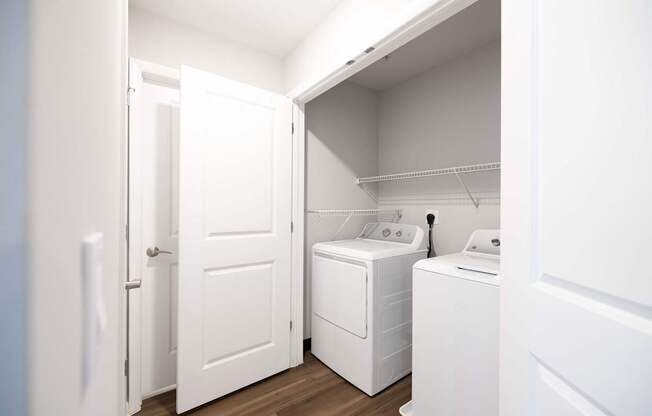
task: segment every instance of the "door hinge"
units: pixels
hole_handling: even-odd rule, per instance
[[[126,360],[124,362],[124,376],[127,377],[128,377],[129,373],[129,362],[130,361]]]
[[[129,241],[129,226],[127,223],[125,226],[125,240],[128,241]]]
[[[291,133],[294,134],[294,124],[292,121],[291,126]]]
[[[291,221],[291,225],[290,230],[291,228],[291,233],[292,233],[294,229],[293,222],[294,221]]]
[[[290,324],[290,331],[292,331],[293,327],[293,323],[291,319]]]
[[[127,94],[127,105],[129,106],[133,106],[134,102],[134,97],[135,89],[132,87],[128,87]]]

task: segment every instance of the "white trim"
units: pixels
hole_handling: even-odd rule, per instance
[[[137,123],[138,115],[136,98],[143,81],[142,72],[138,62],[130,58],[129,62],[128,99],[128,124],[127,129],[128,133],[127,142],[128,149],[127,192],[128,223],[129,230],[127,237],[127,281],[136,280],[141,278],[140,264],[138,254],[141,253],[140,230],[141,221],[140,216],[140,176],[136,175],[137,143]],[[140,328],[141,324],[141,302],[140,289],[128,291],[124,309],[127,319],[126,332],[127,330],[126,345],[128,364],[127,389],[126,400],[127,414],[135,414],[141,410],[142,402],[141,380],[142,366],[140,354],[141,348]]]
[[[153,391],[147,394],[143,395],[142,399],[144,400],[176,389],[177,386],[175,382],[175,384],[170,385]]]
[[[303,196],[305,192],[305,127],[304,106],[300,104],[293,104],[293,122],[294,130],[292,139],[293,143],[292,182],[292,210],[293,232],[291,236],[291,304],[291,312],[293,327],[291,334],[290,353],[290,367],[298,366],[303,363],[304,311],[304,221],[304,209],[305,201]]]
[[[129,125],[128,121],[129,109],[127,105],[129,78],[128,33],[129,8],[127,0],[121,0],[121,48],[120,52],[121,78],[120,88],[121,106],[121,149],[122,157],[120,169],[121,173],[121,214],[119,227],[121,226],[119,252],[120,252],[118,292],[118,327],[120,354],[117,365],[122,369],[127,358],[127,292],[124,288],[125,283],[128,279],[128,252],[127,237],[125,227],[129,219],[128,204],[128,177]],[[119,371],[118,376],[119,393],[117,398],[118,402],[118,409],[122,409],[125,414],[128,410],[127,393],[127,380],[123,371]]]

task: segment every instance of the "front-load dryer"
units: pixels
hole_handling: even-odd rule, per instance
[[[325,364],[368,395],[372,396],[411,372],[412,347],[412,267],[415,262],[426,257],[423,229],[415,225],[379,222],[367,224],[356,239],[318,243],[313,246],[312,261],[312,353]]]
[[[476,230],[470,237],[463,252],[419,261],[415,264],[413,273],[414,289],[412,401],[402,407],[399,412],[405,416],[455,415],[460,416],[498,416],[499,293],[500,283],[499,272],[500,240],[499,230]]]

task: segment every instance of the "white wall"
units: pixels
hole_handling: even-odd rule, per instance
[[[0,415],[23,415],[26,409],[26,356],[26,292],[27,288],[25,263],[26,259],[25,236],[25,147],[27,76],[28,68],[27,53],[28,11],[27,4],[22,0],[10,0],[0,2],[0,91],[0,142],[0,263],[2,267],[0,274],[0,365]]]
[[[356,177],[376,175],[378,162],[377,121],[377,97],[375,92],[351,83],[344,82],[306,105],[306,209],[376,208],[376,201],[353,182]],[[335,232],[344,219],[343,217],[320,217],[314,214],[307,214],[305,225],[305,269],[304,338],[310,338],[311,296],[311,247],[315,242],[332,240]],[[375,220],[374,217],[353,217],[338,238],[351,238],[358,234],[364,223]]]
[[[381,93],[379,101],[379,169],[382,174],[499,161],[500,157],[500,45],[498,40],[421,74]],[[467,174],[465,180],[472,191],[479,192],[481,206],[476,209],[465,196],[463,189],[453,176],[427,178],[399,183],[383,183],[380,188],[379,201],[381,207],[397,207],[404,209],[402,222],[419,224],[426,228],[425,209],[436,209],[440,210],[440,224],[435,226],[435,247],[438,255],[460,251],[472,231],[478,228],[499,228],[499,172]]]
[[[217,36],[212,34],[207,34],[191,27],[137,8],[129,8],[129,56],[178,69],[183,65],[187,65],[231,79],[276,92],[282,92],[282,66],[281,59],[271,55]]]
[[[29,412],[33,415],[124,415],[122,356],[124,345],[121,338],[124,270],[123,264],[125,211],[122,197],[125,161],[123,157],[126,50],[126,0],[69,0],[65,2],[46,0],[31,0],[29,4],[30,16],[30,51],[28,135],[27,145],[29,320]],[[80,263],[80,242],[91,232],[101,232],[104,236],[103,267],[103,290],[108,321],[104,337],[99,347],[94,376],[87,389],[83,391],[81,372],[82,303]]]

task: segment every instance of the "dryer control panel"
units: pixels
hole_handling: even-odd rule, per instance
[[[462,253],[476,255],[482,255],[490,257],[498,257],[500,254],[500,230],[496,229],[481,229],[473,231]]]
[[[417,225],[382,222],[375,223],[367,223],[358,237],[358,238],[384,241],[407,244],[414,246],[415,248],[419,248],[422,246],[424,233],[422,229]]]

